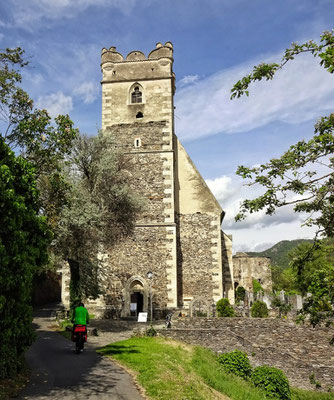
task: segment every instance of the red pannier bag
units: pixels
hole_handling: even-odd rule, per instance
[[[82,332],[84,333],[84,337],[85,343],[87,340],[87,329],[85,325],[76,325],[73,332],[72,333],[72,341],[74,341],[75,342],[77,338],[77,333]]]

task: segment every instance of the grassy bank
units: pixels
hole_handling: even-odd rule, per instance
[[[139,383],[145,390],[150,399],[169,400],[179,400],[183,399],[192,400],[227,399],[238,400],[267,400],[263,393],[247,382],[233,375],[227,374],[221,370],[214,354],[210,351],[201,347],[195,347],[159,337],[152,338],[142,337],[133,338],[106,346],[98,351],[103,355],[111,357],[135,372]],[[293,400],[334,400],[334,394],[311,392],[292,389]]]

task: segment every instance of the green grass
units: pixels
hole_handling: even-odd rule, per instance
[[[161,338],[141,337],[138,337],[111,344],[98,351],[104,355],[110,356],[131,369],[137,373],[137,379],[139,383],[145,390],[150,399],[169,400],[179,400],[183,399],[192,400],[206,400],[219,398],[214,392],[196,373],[191,363],[192,359],[192,349],[188,346]],[[224,400],[224,395],[219,397]]]
[[[200,347],[195,347],[171,340],[159,337],[136,337],[124,341],[113,343],[99,350],[102,355],[109,356],[135,372],[138,382],[145,390],[150,399],[169,400],[194,400],[225,399],[229,398],[233,400],[268,400],[263,393],[248,382],[234,375],[222,371],[214,353],[207,349]],[[292,400],[334,400],[334,394],[305,391],[292,388]]]
[[[333,393],[315,392],[308,391],[295,388],[292,388],[291,393],[292,391],[292,399],[295,400],[332,400],[334,399],[334,395]]]

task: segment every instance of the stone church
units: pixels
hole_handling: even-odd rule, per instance
[[[136,315],[142,311],[150,311],[150,291],[152,291],[153,317],[160,317],[169,310],[179,309],[188,314],[198,307],[209,312],[218,300],[225,296],[234,304],[234,291],[231,238],[221,230],[224,212],[203,179],[175,134],[174,127],[174,111],[175,75],[173,71],[173,46],[171,42],[157,44],[147,57],[140,51],[132,51],[125,58],[113,47],[102,50],[102,131],[104,135],[111,135],[118,149],[127,156],[134,167],[129,177],[129,184],[133,190],[146,200],[144,210],[138,218],[133,235],[114,246],[103,258],[103,268],[105,279],[105,294],[95,302],[91,301],[88,305],[97,314],[114,317]],[[68,303],[68,296],[63,295],[63,302]],[[69,285],[63,278],[63,286]]]

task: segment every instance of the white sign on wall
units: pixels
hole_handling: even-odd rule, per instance
[[[147,312],[140,312],[138,315],[138,322],[145,322],[145,323],[147,322],[147,318],[148,314]]]

